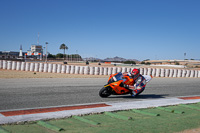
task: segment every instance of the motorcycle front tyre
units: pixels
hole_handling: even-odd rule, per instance
[[[99,96],[103,98],[105,98],[111,95],[111,92],[109,87],[103,87],[99,92]]]

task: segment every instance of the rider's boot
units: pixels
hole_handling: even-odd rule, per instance
[[[136,92],[134,91],[132,91],[131,94],[132,97],[135,97],[136,96]]]

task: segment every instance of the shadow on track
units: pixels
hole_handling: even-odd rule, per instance
[[[135,97],[133,97],[129,95],[113,95],[109,97],[106,98],[126,98],[139,99],[154,99],[161,98],[165,98],[169,95],[167,94],[163,95],[149,94],[143,94],[139,95]]]

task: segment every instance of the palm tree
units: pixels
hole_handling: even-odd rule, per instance
[[[63,49],[64,51],[63,60],[65,60],[65,49],[68,50],[68,48],[64,43],[60,45],[60,49]]]

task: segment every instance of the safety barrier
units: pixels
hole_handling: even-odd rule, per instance
[[[14,70],[23,71],[41,72],[56,73],[76,74],[93,75],[108,75],[113,74],[118,72],[122,72],[122,73],[126,72],[130,72],[133,68],[134,67],[129,68],[131,67],[100,67],[84,66],[64,65],[59,64],[43,63],[34,63],[10,61],[0,60],[0,69]],[[179,69],[151,68],[139,68],[142,75],[151,75],[154,77],[168,77],[179,78],[183,77],[192,78],[200,78],[200,70]]]

